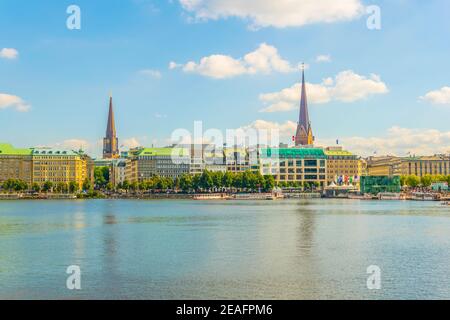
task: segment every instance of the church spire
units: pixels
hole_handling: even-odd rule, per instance
[[[113,102],[112,95],[110,95],[109,107],[108,120],[107,124],[106,137],[111,138],[116,136],[115,123],[113,107]]]
[[[309,116],[307,98],[305,76],[304,70],[306,65],[302,64],[302,81],[301,92],[300,109],[299,120],[296,133],[295,140],[295,146],[309,145],[313,145],[314,138],[312,134],[312,130],[310,121]]]
[[[114,115],[112,94],[110,94],[109,107],[108,119],[106,133],[105,137],[103,141],[103,158],[105,159],[118,158],[119,156],[118,143],[118,139],[116,135],[115,120]]]

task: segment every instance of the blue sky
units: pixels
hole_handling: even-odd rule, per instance
[[[338,137],[345,147],[360,154],[383,153],[396,154],[450,152],[450,61],[450,4],[447,0],[415,1],[398,0],[380,1],[343,0],[340,7],[332,7],[330,0],[298,0],[298,13],[283,0],[273,10],[265,11],[274,1],[260,0],[228,2],[224,0],[147,0],[97,0],[52,1],[0,0],[0,57],[0,140],[19,146],[52,145],[71,147],[81,144],[91,152],[98,154],[101,150],[98,141],[104,136],[109,91],[113,93],[119,139],[125,146],[166,144],[173,130],[180,128],[192,129],[194,120],[203,120],[203,127],[221,129],[258,126],[278,127],[287,141],[298,117],[295,96],[278,93],[293,86],[300,78],[297,64],[304,61],[308,66],[306,77],[310,85],[310,115],[315,136],[320,144],[332,144]],[[366,25],[367,13],[351,11],[377,4],[381,10],[381,30],[369,30]],[[70,30],[66,28],[67,6],[77,4],[81,10],[81,30]],[[273,56],[273,49],[276,55],[269,66],[261,66],[244,57],[255,51],[258,57]],[[326,10],[308,10],[310,4],[326,6]],[[205,59],[212,55],[220,55],[227,59]],[[278,103],[270,113],[261,111]],[[271,99],[263,99],[267,93],[274,93]],[[176,63],[176,67],[169,69],[170,62]]]

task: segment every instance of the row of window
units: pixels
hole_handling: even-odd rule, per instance
[[[299,181],[308,180],[326,180],[326,176],[324,175],[284,175],[280,175],[275,178],[278,180]]]

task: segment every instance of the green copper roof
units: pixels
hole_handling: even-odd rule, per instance
[[[324,153],[323,149],[317,148],[266,148],[261,150],[261,157],[266,158],[273,158],[277,157],[282,158],[289,158],[302,159],[306,158],[321,159],[325,159],[326,157],[325,153]]]
[[[11,144],[1,143],[0,144],[0,155],[31,155],[32,153],[32,149],[18,149],[14,148]]]
[[[81,153],[71,150],[65,150],[52,148],[48,148],[42,147],[44,148],[32,148],[32,154],[35,156],[79,156],[80,154]]]
[[[355,155],[351,153],[351,152],[343,150],[326,150],[324,151],[325,155],[330,156],[352,156]]]
[[[173,156],[171,155],[178,156],[189,156],[189,153],[187,149],[183,148],[143,148],[135,155],[138,156]]]

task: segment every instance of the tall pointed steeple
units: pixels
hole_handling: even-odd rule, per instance
[[[305,78],[304,70],[305,68],[304,64],[302,64],[302,86],[301,91],[300,110],[299,119],[295,139],[295,146],[312,145],[314,141],[314,138],[312,132],[311,123],[309,118],[307,98]]]
[[[107,126],[106,133],[105,137],[103,141],[103,159],[111,159],[118,158],[119,156],[118,143],[118,139],[116,135],[115,120],[114,116],[113,103],[112,94],[110,94],[109,109]]]

